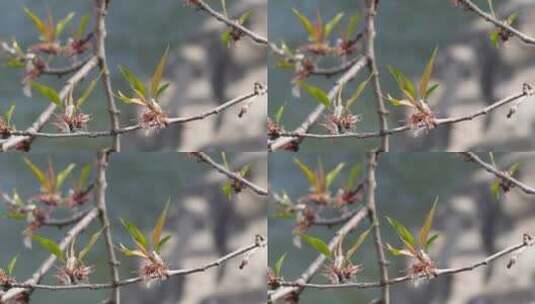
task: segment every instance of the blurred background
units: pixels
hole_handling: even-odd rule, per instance
[[[266,49],[245,38],[230,48],[226,48],[221,41],[220,35],[227,28],[204,13],[197,12],[180,0],[160,0],[153,6],[142,0],[125,1],[113,1],[109,10],[107,51],[114,90],[129,92],[128,86],[118,71],[118,65],[128,66],[143,80],[148,80],[168,44],[172,48],[163,81],[172,83],[162,100],[163,107],[171,117],[184,116],[211,109],[232,98],[251,92],[255,82],[267,83]],[[257,151],[265,147],[265,124],[267,96],[262,96],[260,100],[255,101],[244,118],[238,119],[239,105],[218,116],[182,126],[177,125],[148,135],[143,131],[123,136],[125,150],[175,150],[186,151],[216,149],[224,149],[228,151]],[[25,5],[41,17],[45,16],[47,8],[51,10],[56,20],[64,17],[71,11],[78,13],[72,25],[77,26],[80,16],[92,13],[92,1],[77,0],[68,2],[57,0],[26,0],[17,2],[7,1],[0,2],[0,41],[16,38],[24,49],[38,39],[38,32],[23,11]],[[11,103],[16,103],[14,122],[18,128],[26,128],[48,104],[37,94],[31,99],[24,97],[20,83],[23,71],[1,66],[0,71],[0,110],[6,110]],[[228,9],[232,16],[238,16],[250,9],[255,13],[247,26],[266,36],[266,0],[227,0]],[[96,148],[108,145],[108,139],[44,140],[38,139],[32,148],[37,151]],[[104,92],[99,86],[84,107],[86,112],[93,114],[93,119],[89,124],[89,130],[108,130],[109,121]],[[118,100],[122,127],[137,122],[136,106],[121,104]],[[47,76],[38,80],[59,89],[64,79]],[[207,1],[216,10],[221,11],[220,1]],[[44,130],[57,131],[50,124]]]
[[[411,1],[381,1],[377,21],[376,55],[380,70],[383,92],[398,96],[399,90],[385,67],[389,65],[399,68],[413,80],[418,80],[435,46],[439,49],[433,81],[441,85],[429,102],[438,117],[461,116],[480,109],[495,101],[521,91],[524,82],[533,84],[535,73],[535,56],[531,48],[513,38],[503,47],[498,49],[491,45],[488,34],[493,29],[474,14],[452,6],[451,1],[433,0],[415,0]],[[504,107],[483,118],[451,126],[443,126],[430,132],[416,136],[410,133],[392,136],[391,150],[396,151],[463,151],[467,150],[526,151],[535,148],[535,139],[531,136],[535,123],[535,103],[528,99],[510,119],[505,118],[510,107]],[[351,15],[358,11],[362,13],[362,1],[340,0],[327,1],[313,0],[291,0],[287,1],[269,1],[269,39],[274,42],[286,41],[292,49],[306,42],[306,33],[291,9],[296,8],[314,21],[317,10],[325,20],[329,20],[340,12],[346,13],[340,28],[344,29]],[[318,103],[307,96],[297,100],[292,94],[290,82],[293,76],[292,70],[275,68],[277,57],[269,56],[269,78],[270,90],[269,113],[272,118],[281,104],[288,106],[282,122],[286,129],[291,130],[298,126]],[[494,1],[497,13],[503,20],[512,12],[520,12],[517,27],[534,37],[535,2],[528,0],[512,0],[508,1]],[[361,114],[362,121],[358,123],[356,131],[378,131],[375,103],[372,91],[369,87],[353,107],[355,113]],[[377,139],[363,140],[346,139],[335,141],[339,147],[369,148],[377,146]],[[390,127],[402,125],[406,119],[404,109],[386,105],[391,114],[388,119]],[[327,151],[332,140],[305,140],[301,148]],[[327,90],[333,86],[337,76],[329,78],[316,76],[308,82]],[[352,85],[346,87],[347,94],[355,90],[356,85],[368,77],[367,73],[362,73]],[[488,11],[487,0],[474,0],[483,10]],[[310,132],[328,132],[322,127],[315,126]],[[332,39],[341,31],[335,30]]]
[[[377,172],[377,186],[376,199],[383,240],[395,246],[400,246],[399,240],[387,222],[385,216],[393,217],[417,233],[437,194],[439,200],[433,228],[440,234],[430,253],[439,268],[459,267],[471,264],[507,247],[521,243],[523,233],[535,234],[535,208],[533,198],[516,189],[497,199],[491,194],[490,185],[496,179],[472,163],[468,163],[451,153],[387,153],[380,156]],[[397,304],[440,303],[465,304],[526,304],[535,301],[535,293],[532,287],[535,282],[535,256],[532,249],[527,249],[511,269],[506,269],[507,258],[500,259],[486,267],[452,276],[445,276],[429,281],[421,281],[416,285],[410,282],[394,285],[391,289],[393,302]],[[287,280],[295,280],[319,254],[304,243],[301,250],[294,246],[292,240],[295,221],[276,218],[275,203],[270,203],[268,226],[269,232],[269,265],[273,266],[279,257],[286,252],[287,256],[282,269],[282,276]],[[277,153],[269,155],[269,179],[273,193],[287,192],[293,201],[308,193],[308,183],[289,155]],[[327,290],[307,289],[301,294],[301,302],[309,304],[322,303],[368,303],[379,296],[379,289],[352,290],[348,289]],[[299,153],[295,156],[314,169],[320,159],[326,171],[343,162],[346,166],[331,188],[332,192],[344,185],[352,165],[364,160],[364,155],[350,152],[331,152],[327,153]],[[517,178],[530,185],[535,185],[535,154],[531,153],[495,154],[497,165],[504,171],[516,162],[521,163]],[[379,277],[374,246],[371,235],[353,258],[353,263],[364,265],[364,270],[357,275],[357,281],[366,282],[377,281]],[[390,277],[397,277],[405,274],[406,262],[404,258],[390,255],[387,251]],[[328,242],[340,226],[330,228],[314,227],[306,232]],[[352,241],[370,225],[365,219],[347,239]],[[320,283],[329,281],[318,272],[311,282]],[[489,155],[482,153],[480,157],[489,162]]]
[[[220,188],[226,179],[209,167],[182,153],[168,153],[148,154],[122,153],[112,155],[108,172],[108,184],[107,199],[114,240],[132,246],[132,241],[120,223],[119,218],[126,218],[133,222],[146,233],[150,233],[169,196],[172,201],[164,234],[173,236],[162,254],[171,269],[194,267],[208,263],[234,250],[252,244],[256,234],[267,236],[266,210],[267,205],[265,200],[246,190],[229,201]],[[266,249],[261,249],[251,257],[248,265],[242,270],[237,270],[242,259],[237,258],[218,268],[185,277],[174,277],[162,283],[155,283],[149,290],[142,284],[131,285],[122,289],[122,299],[124,303],[156,303],[169,304],[182,303],[208,304],[245,303],[265,303],[265,293]],[[36,243],[32,250],[24,248],[22,241],[22,233],[26,222],[6,219],[5,206],[2,201],[0,225],[0,264],[3,268],[12,256],[19,254],[18,261],[14,274],[21,281],[29,277],[49,254]],[[16,188],[24,200],[38,194],[39,185],[24,163],[21,155],[1,155],[0,160],[0,192],[11,194],[11,189]],[[94,304],[104,300],[108,291],[66,291],[58,292],[36,291],[32,297],[32,303],[46,304],[63,303]],[[231,166],[240,167],[247,163],[252,163],[250,180],[261,185],[267,185],[267,161],[265,153],[229,153],[228,158]],[[95,162],[95,155],[90,153],[55,153],[54,155],[42,154],[27,155],[37,165],[44,168],[49,158],[58,170],[73,162],[80,166]],[[104,243],[101,239],[88,256],[85,263],[96,266],[96,272],[90,276],[90,282],[104,282],[108,280],[107,256]],[[121,266],[121,279],[137,276],[137,259],[118,255]],[[38,233],[58,241],[63,237],[68,228],[41,228]],[[96,221],[77,243],[82,245],[99,227]],[[57,284],[53,268],[42,282],[52,284]],[[63,187],[67,190],[78,177],[78,170]],[[213,154],[214,159],[219,160],[219,154]],[[61,218],[61,212],[53,218]]]

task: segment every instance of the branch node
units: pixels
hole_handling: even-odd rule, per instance
[[[531,96],[535,94],[535,91],[531,85],[527,83],[524,83],[522,88],[523,92],[526,96]]]

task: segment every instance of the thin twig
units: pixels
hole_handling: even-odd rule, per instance
[[[346,212],[340,216],[333,218],[318,218],[314,219],[311,223],[311,225],[318,226],[325,226],[329,227],[341,224],[346,222],[357,213],[361,210],[359,209],[351,211],[347,212]]]
[[[212,16],[219,21],[233,28],[238,30],[247,36],[251,38],[254,42],[265,45],[268,45],[268,39],[248,29],[236,21],[231,20],[226,17],[212,8],[202,0],[195,0],[194,5],[198,8],[206,12]]]
[[[45,226],[61,228],[74,224],[78,222],[86,216],[89,211],[82,211],[68,218],[64,219],[49,219],[44,221],[43,226]]]
[[[209,165],[215,169],[219,172],[236,181],[248,187],[256,193],[264,196],[269,195],[269,191],[263,188],[248,180],[236,173],[228,170],[222,165],[216,162],[204,152],[192,152],[191,155],[195,156],[198,160],[203,162]]]
[[[380,229],[380,225],[377,214],[375,194],[377,184],[375,175],[379,153],[380,152],[368,152],[367,156],[368,160],[368,166],[367,183],[368,187],[367,196],[367,202],[366,206],[373,231],[372,232],[376,250],[378,263],[380,271],[380,280],[384,286],[382,292],[382,303],[386,304],[390,304],[390,296],[389,285],[384,284],[389,278],[387,264],[384,251],[384,243],[383,245]]]
[[[437,269],[434,277],[421,276],[421,278],[434,279],[441,276],[450,275],[474,270],[483,266],[486,266],[498,259],[502,257],[519,251],[525,248],[533,246],[533,238],[529,235],[525,233],[522,243],[509,247],[494,254],[482,260],[466,266],[457,268],[453,268]],[[408,281],[418,279],[418,277],[412,277],[407,275],[388,280],[385,282],[380,281],[372,282],[361,282],[337,284],[301,284],[298,282],[281,282],[281,286],[287,286],[304,288],[329,289],[350,288],[355,289],[378,288],[385,286],[389,286]]]
[[[470,121],[476,118],[487,115],[497,109],[513,102],[521,98],[531,96],[534,94],[529,85],[525,84],[522,92],[514,94],[496,102],[484,108],[470,114],[455,117],[445,118],[440,118],[436,119],[436,127],[440,126],[458,123],[466,121]],[[394,128],[388,129],[383,132],[378,131],[374,132],[361,132],[357,133],[353,132],[349,132],[341,134],[322,134],[304,133],[296,132],[282,133],[279,135],[286,137],[315,138],[313,139],[333,139],[350,138],[363,139],[381,137],[384,133],[389,135],[415,130],[408,124]]]
[[[120,152],[120,134],[116,131],[120,129],[119,118],[119,112],[117,108],[111,84],[111,80],[108,63],[107,64],[106,47],[105,41],[107,36],[106,23],[106,17],[111,0],[95,0],[95,13],[96,17],[95,32],[96,40],[95,55],[98,59],[99,63],[99,67],[102,74],[102,82],[108,103],[108,109],[113,136],[113,151]]]
[[[113,284],[112,293],[110,299],[110,304],[120,304],[120,290],[117,285],[120,280],[119,271],[119,263],[115,253],[111,231],[111,226],[107,211],[106,196],[107,183],[106,172],[108,165],[109,152],[101,152],[97,154],[98,160],[98,173],[96,187],[96,204],[99,211],[99,215],[102,226],[103,226],[110,269],[111,283]]]
[[[235,98],[224,103],[212,109],[196,114],[182,117],[168,118],[166,122],[167,126],[178,124],[183,124],[208,118],[208,117],[217,115],[238,104],[242,103],[255,97],[263,95],[266,91],[266,87],[258,83],[256,83],[254,91]],[[107,131],[90,131],[82,132],[82,131],[70,133],[50,133],[31,131],[25,130],[27,131],[16,130],[9,133],[16,136],[25,136],[51,138],[62,138],[85,137],[91,138],[112,136],[115,134],[122,134],[136,131],[143,128],[141,124],[130,125],[119,129],[114,132],[113,130]]]
[[[263,237],[257,236],[254,243],[234,251],[216,260],[206,264],[192,268],[173,270],[169,270],[167,273],[168,277],[189,275],[195,273],[204,272],[212,268],[216,268],[233,259],[247,254],[253,251],[266,246],[266,242]],[[116,283],[100,283],[88,284],[66,285],[49,285],[25,283],[14,283],[12,287],[23,288],[41,289],[52,290],[69,290],[92,289],[108,289],[132,284],[143,281],[142,277],[138,276],[131,278],[122,280]]]
[[[459,152],[460,156],[466,157],[467,160],[473,162],[478,165],[485,170],[490,173],[501,179],[506,180],[523,191],[523,192],[527,194],[534,195],[535,193],[535,188],[525,184],[519,181],[513,177],[485,162],[474,153],[472,152]]]
[[[78,62],[68,67],[64,68],[53,68],[47,67],[42,73],[42,74],[47,75],[51,75],[61,77],[65,75],[73,73],[77,71],[85,65],[89,59],[87,59]]]
[[[481,17],[487,21],[504,30],[516,36],[527,45],[534,46],[535,44],[535,38],[531,37],[507,24],[505,22],[498,20],[493,16],[487,13],[482,10],[470,0],[460,0],[461,3]]]

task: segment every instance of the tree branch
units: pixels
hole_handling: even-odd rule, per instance
[[[380,229],[380,225],[377,214],[375,196],[376,186],[377,186],[375,174],[377,165],[377,159],[379,155],[379,152],[367,152],[368,166],[367,183],[368,187],[367,196],[367,203],[366,205],[369,219],[371,223],[373,231],[373,235],[377,256],[378,263],[380,271],[380,282],[383,284],[382,299],[381,303],[388,304],[390,303],[390,296],[389,285],[385,284],[389,278],[386,260],[384,250],[384,243],[383,245]]]
[[[98,173],[96,185],[97,194],[96,197],[96,204],[99,211],[99,215],[101,223],[104,229],[104,234],[106,243],[106,247],[110,268],[110,272],[111,282],[113,286],[110,300],[110,304],[120,304],[120,290],[117,285],[120,280],[119,271],[119,263],[116,257],[111,232],[111,226],[107,211],[106,198],[106,191],[107,187],[106,172],[108,165],[108,159],[109,155],[108,152],[101,152],[97,154],[98,160]]]
[[[12,299],[18,295],[24,293],[30,293],[34,290],[33,286],[38,284],[44,276],[52,267],[57,259],[55,255],[50,255],[32,276],[32,277],[18,286],[14,286],[1,296],[0,297],[0,303],[7,303],[8,300]],[[97,217],[99,213],[97,208],[95,208],[90,211],[74,226],[69,230],[64,238],[59,244],[61,250],[65,250],[75,237],[90,225],[93,220]]]
[[[352,80],[353,80],[363,67],[365,67],[368,62],[368,57],[361,57],[358,61],[337,80],[333,88],[328,92],[328,96],[330,100],[334,99],[339,89]],[[325,109],[325,106],[322,104],[316,107],[301,124],[301,125],[292,132],[293,134],[305,133],[318,120]],[[294,136],[283,136],[268,143],[268,151],[275,151],[280,149],[295,140]]]
[[[216,260],[206,264],[192,268],[174,270],[170,270],[166,273],[169,277],[178,276],[183,276],[206,271],[212,268],[216,268],[233,259],[250,253],[260,248],[264,248],[268,242],[262,237],[257,235],[254,243],[234,251]],[[109,289],[132,284],[143,281],[143,277],[135,277],[119,281],[115,284],[111,283],[77,284],[78,285],[49,285],[26,283],[16,283],[12,284],[13,287],[22,288],[53,290],[66,290],[95,289]]]
[[[508,181],[520,189],[526,194],[535,195],[535,188],[527,185],[519,181],[513,177],[501,171],[489,164],[485,162],[474,153],[472,152],[458,152],[461,156],[466,157],[467,160],[472,162],[478,165],[485,170],[499,178],[503,179]]]
[[[502,21],[498,20],[491,15],[487,13],[482,10],[470,0],[460,0],[460,3],[464,4],[468,9],[474,12],[488,22],[489,22],[502,29],[507,31],[512,34],[516,36],[522,41],[526,44],[531,46],[535,46],[535,38],[531,37],[516,29]]]
[[[224,103],[210,110],[189,116],[170,118],[166,119],[167,126],[178,124],[182,124],[205,119],[212,116],[215,116],[238,104],[245,102],[255,97],[264,95],[266,92],[266,87],[256,82],[254,91],[235,98]],[[26,131],[17,130],[10,132],[11,135],[18,136],[25,136],[51,138],[63,138],[84,137],[91,138],[112,136],[115,134],[121,134],[133,132],[144,128],[139,124],[136,124],[118,129],[115,131],[111,130],[107,131],[90,131],[82,132],[82,131],[70,133],[51,133],[39,132],[32,130],[24,130]]]
[[[466,266],[457,268],[436,269],[436,277],[429,277],[422,275],[420,278],[434,279],[438,277],[470,271],[487,265],[504,256],[515,253],[518,253],[527,248],[533,246],[533,237],[527,234],[524,234],[522,243],[509,247],[490,256],[482,260]],[[330,289],[349,288],[356,289],[379,288],[385,286],[389,286],[416,279],[418,279],[407,275],[388,280],[385,282],[378,281],[374,282],[361,282],[337,284],[301,284],[298,282],[281,282],[281,286],[287,286],[303,288]]]
[[[381,151],[389,152],[389,140],[388,135],[385,131],[388,129],[388,125],[386,117],[389,114],[386,110],[379,79],[379,72],[377,66],[375,52],[375,38],[376,34],[375,27],[375,17],[377,13],[378,0],[367,0],[366,28],[365,26],[366,55],[368,58],[368,66],[372,79],[376,101],[376,106],[380,125],[381,145]]]
[[[209,165],[215,169],[219,172],[225,175],[229,178],[245,185],[258,194],[264,196],[269,195],[269,191],[263,188],[248,180],[236,173],[230,171],[220,164],[216,162],[205,153],[203,152],[192,152],[190,153],[200,161],[205,163]]]
[[[119,152],[120,150],[120,134],[116,132],[120,128],[119,119],[119,112],[116,105],[111,84],[111,79],[106,54],[105,41],[107,36],[106,25],[106,18],[108,7],[110,4],[111,0],[95,0],[95,13],[96,17],[95,32],[96,40],[95,55],[98,59],[100,70],[102,74],[102,82],[108,103],[108,108],[112,134],[113,132],[113,150]]]
[[[479,117],[487,115],[495,110],[520,99],[521,98],[531,96],[534,94],[530,85],[525,84],[522,92],[514,94],[496,102],[482,109],[470,114],[455,117],[445,118],[440,118],[436,119],[436,126],[448,125],[472,120]],[[287,133],[283,132],[280,136],[289,137],[293,137],[321,139],[331,139],[350,138],[363,139],[381,137],[382,132],[361,132],[357,133],[351,132],[340,134],[324,134],[302,133],[296,131]],[[389,134],[389,135],[415,130],[408,124],[402,126],[385,130],[383,134]]]
[[[300,282],[302,285],[286,286],[268,292],[268,300],[274,302],[284,298],[293,294],[293,295],[298,296],[305,288],[301,286],[309,282],[312,278],[320,269],[327,258],[321,253],[299,277],[295,282]],[[357,227],[360,222],[367,216],[367,208],[362,208],[352,217],[338,230],[333,238],[329,242],[329,249],[332,251],[337,245],[342,237]]]
[[[50,103],[47,108],[43,111],[34,123],[24,131],[29,135],[23,135],[19,136],[11,137],[1,144],[0,151],[5,151],[9,150],[13,148],[18,144],[24,141],[31,140],[33,136],[32,137],[31,133],[37,133],[51,117],[56,109],[56,105],[54,103]],[[72,88],[85,77],[88,75],[91,70],[97,66],[98,61],[96,57],[93,57],[85,63],[83,67],[76,72],[66,83],[60,92],[60,99],[64,99]]]
[[[252,39],[255,42],[259,44],[268,45],[268,39],[248,29],[236,21],[231,20],[226,17],[212,8],[202,0],[195,0],[193,5],[201,10],[206,12],[212,16],[217,20],[241,32]]]

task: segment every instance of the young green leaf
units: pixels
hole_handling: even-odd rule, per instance
[[[38,235],[33,236],[33,237],[41,246],[52,254],[56,256],[60,261],[65,261],[64,252],[63,252],[58,244],[52,240],[42,237]]]
[[[499,48],[500,44],[500,34],[499,30],[494,30],[489,34],[489,38],[491,42],[494,47]]]
[[[402,249],[396,248],[392,246],[388,243],[386,243],[386,247],[387,249],[391,254],[396,256],[403,255],[411,257],[414,257],[414,254],[406,250]]]
[[[132,223],[127,220],[123,219],[121,219],[121,221],[123,225],[130,235],[132,239],[136,244],[139,250],[146,252],[148,252],[149,248],[148,247],[148,242],[145,236],[140,230],[139,228]]]
[[[435,48],[425,68],[420,80],[419,86],[419,90],[418,92],[420,97],[424,97],[426,95],[428,88],[429,83],[433,70],[434,64],[436,57],[438,49],[436,48]]]
[[[146,254],[143,252],[139,250],[134,250],[127,248],[124,244],[120,243],[119,246],[119,250],[126,256],[130,257],[135,256],[139,257],[146,258]]]
[[[238,20],[240,24],[243,24],[247,22],[253,14],[253,12],[252,10],[248,10],[239,17]]]
[[[31,82],[31,86],[35,89],[42,95],[48,99],[51,102],[55,104],[60,107],[63,107],[62,101],[58,92],[54,89],[50,87],[40,84],[36,82]]]
[[[228,29],[229,30],[225,30],[221,35],[221,40],[224,46],[228,48],[231,46],[232,42],[232,30]]]
[[[231,170],[230,167],[230,166],[228,162],[227,157],[225,152],[221,152],[221,157],[223,162],[223,166],[226,168],[224,169]]]
[[[141,80],[129,69],[126,67],[120,66],[119,68],[121,73],[126,81],[127,81],[133,90],[139,92],[143,97],[147,97],[147,92],[145,86]]]
[[[70,175],[72,171],[76,166],[77,165],[70,163],[64,170],[60,171],[56,177],[56,181],[55,185],[56,187],[56,191],[59,191],[66,178]]]
[[[402,224],[396,220],[392,218],[388,217],[386,217],[389,223],[396,232],[398,235],[400,239],[408,250],[412,253],[416,254],[416,243],[414,238],[411,232]]]
[[[352,16],[351,17],[349,22],[344,32],[344,38],[347,39],[351,39],[351,38],[354,34],[356,31],[361,17],[359,13],[357,13]]]
[[[160,253],[161,250],[172,236],[170,235],[166,235],[168,236],[163,237],[155,246],[154,250],[158,253]]]
[[[231,201],[234,191],[232,186],[232,182],[228,181],[224,183],[222,187],[222,191],[229,201],[230,199]]]
[[[102,72],[98,77],[91,81],[91,82],[87,88],[85,90],[81,97],[77,100],[76,104],[76,108],[79,109],[82,107],[82,106],[87,100],[92,93],[96,86],[96,85],[102,74]]]
[[[240,170],[240,176],[245,177],[246,177],[246,176],[249,172],[251,168],[251,164],[247,163],[249,164],[244,165]]]
[[[311,85],[303,84],[303,87],[305,91],[315,99],[322,104],[327,108],[330,106],[330,100],[326,93],[320,88]]]
[[[4,114],[4,118],[7,125],[10,126],[11,124],[12,117],[15,109],[15,104],[12,104]]]
[[[275,122],[278,124],[280,124],[281,121],[285,111],[285,106],[283,105],[281,105],[278,109],[275,116]]]
[[[89,241],[86,245],[79,253],[78,258],[81,260],[83,260],[94,246],[101,235],[104,231],[106,227],[104,227],[92,235]]]
[[[509,167],[508,172],[509,175],[512,176],[516,173],[520,166],[520,163],[516,162],[518,163],[515,163]]]
[[[137,104],[142,106],[146,106],[146,104],[142,99],[138,98],[131,98],[126,96],[120,91],[119,91],[117,96],[119,99],[120,100],[126,104]]]
[[[85,14],[87,15],[82,16],[79,23],[78,27],[75,34],[75,38],[78,39],[82,39],[85,33],[89,23],[91,17],[89,14]]]
[[[428,251],[432,244],[439,236],[439,234],[435,234],[431,236],[426,242],[424,248],[425,251]]]
[[[76,189],[81,190],[85,190],[84,188],[87,186],[88,180],[91,170],[91,166],[90,164],[86,164],[82,169],[78,180],[76,184]]]
[[[158,91],[160,88],[160,83],[163,76],[164,71],[169,51],[169,45],[160,59],[160,60],[155,70],[151,79],[151,96],[153,97],[157,96]]]
[[[163,93],[169,88],[170,84],[171,83],[166,83],[162,85],[161,85],[156,94],[154,98],[157,100],[158,100]]]
[[[309,19],[296,9],[294,7],[293,12],[297,17],[302,24],[304,29],[305,29],[309,36],[313,36],[315,31],[314,25],[313,24],[310,19]]]
[[[48,30],[44,22],[36,15],[26,7],[24,7],[24,10],[26,14],[34,24],[43,37],[47,36],[47,34]]]
[[[496,16],[492,0],[487,0],[487,1],[489,8],[490,11],[492,16],[496,18]]]
[[[317,180],[316,174],[314,173],[312,169],[298,159],[296,158],[294,158],[294,162],[299,168],[309,183],[311,185],[315,184]]]
[[[362,171],[362,163],[359,162],[352,166],[349,176],[345,184],[345,188],[347,189],[351,189],[355,186]]]
[[[330,250],[328,246],[325,242],[318,238],[308,235],[304,234],[300,234],[301,239],[302,239],[309,245],[317,251],[322,254],[328,258],[330,258],[331,254]]]
[[[324,38],[327,40],[334,29],[338,24],[340,22],[344,15],[344,13],[339,13],[334,17],[331,20],[325,24],[323,32],[324,34]]]
[[[165,225],[167,214],[171,201],[170,197],[166,203],[164,208],[158,219],[152,232],[152,242],[153,246],[155,246],[160,243],[161,235],[162,232]]]
[[[350,109],[352,105],[360,96],[364,90],[371,79],[372,77],[372,75],[370,75],[366,80],[362,82],[358,85],[356,90],[350,98],[346,101],[346,106],[344,107],[348,110]]]
[[[75,15],[75,13],[73,12],[71,12],[63,19],[58,22],[55,29],[55,37],[58,38],[59,38],[66,27],[72,20]]]
[[[431,86],[427,89],[427,90],[425,94],[424,99],[428,99],[431,95],[439,86],[439,84],[435,84]]]
[[[346,259],[349,260],[350,260],[352,256],[356,253],[366,239],[370,232],[372,228],[373,227],[371,227],[367,229],[367,230],[360,234],[353,246],[347,251],[346,255]]]
[[[279,257],[276,262],[273,269],[274,273],[277,277],[279,277],[281,273],[282,266],[287,255],[287,253],[285,253]]]
[[[439,197],[437,196],[434,201],[432,207],[429,211],[427,215],[423,225],[419,233],[419,239],[420,247],[425,247],[427,243],[429,235],[429,233],[432,227],[435,212]]]
[[[344,167],[346,165],[343,163],[341,163],[339,164],[327,174],[325,181],[326,185],[326,186],[328,189],[340,172]]]
[[[32,173],[37,179],[41,185],[47,183],[47,179],[45,173],[35,165],[27,158],[24,158],[24,160],[26,164],[29,168]]]
[[[228,18],[228,12],[226,2],[226,0],[221,0],[221,4],[223,12],[223,15]]]
[[[12,275],[15,266],[18,258],[18,255],[17,255],[13,257],[12,257],[6,268],[6,272],[8,276]]]
[[[398,69],[390,66],[388,66],[388,69],[391,74],[397,83],[400,89],[408,99],[412,102],[416,101],[417,97],[416,90],[414,85],[413,82]]]
[[[507,21],[508,24],[511,25],[515,22],[518,17],[519,13],[518,12],[514,12],[508,16]]]
[[[490,190],[493,196],[496,200],[499,200],[501,196],[501,189],[500,182],[501,181],[497,180],[493,182],[492,182],[490,186]]]

